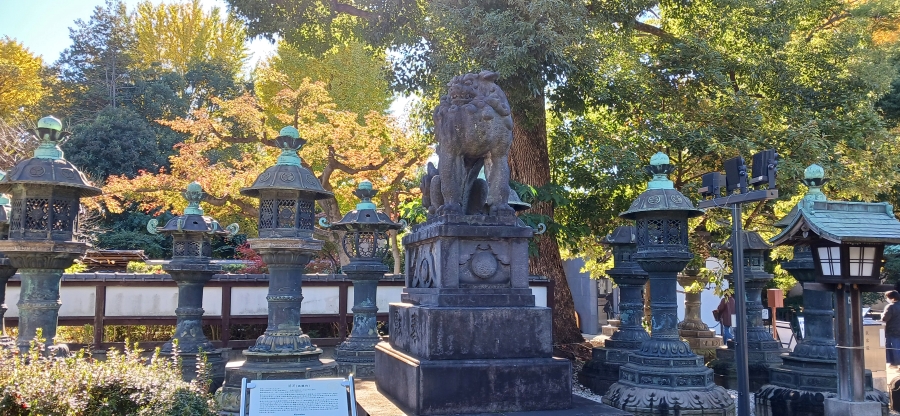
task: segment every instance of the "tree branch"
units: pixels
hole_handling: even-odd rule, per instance
[[[815,29],[811,30],[805,40],[806,42],[810,42],[814,36],[816,32],[826,29],[831,26],[839,22],[852,16],[850,13],[844,13],[836,15],[827,20],[817,27]]]
[[[258,208],[253,205],[237,199],[235,199],[229,196],[221,197],[216,197],[205,193],[203,201],[211,205],[220,207],[226,205],[226,203],[230,203],[239,207],[246,214],[256,217],[259,215]]]
[[[348,4],[340,3],[336,0],[331,0],[331,6],[332,10],[336,13],[340,13],[362,18],[369,20],[379,16],[377,14],[367,11],[358,8],[354,6]]]
[[[671,34],[658,27],[654,26],[641,22],[637,20],[633,20],[633,25],[635,30],[655,36],[667,42],[673,42],[676,38]]]

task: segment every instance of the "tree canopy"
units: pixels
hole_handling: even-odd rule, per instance
[[[3,37],[0,41],[0,120],[10,120],[14,118],[34,117],[34,115],[30,110],[41,100],[45,92],[42,80],[42,59],[35,56],[22,44],[8,37]]]

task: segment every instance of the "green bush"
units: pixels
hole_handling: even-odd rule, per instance
[[[118,416],[123,415],[156,416],[182,415],[187,416],[214,416],[216,412],[212,396],[208,392],[209,377],[204,363],[199,364],[197,380],[189,383],[182,380],[177,360],[160,357],[158,349],[149,359],[142,358],[139,349],[126,347],[124,353],[111,349],[105,361],[93,360],[80,352],[69,358],[47,358],[38,343],[26,354],[0,349],[0,414],[8,416]]]
[[[162,274],[160,273],[165,273],[161,265],[149,265],[143,262],[129,261],[126,267],[126,271],[129,273]]]

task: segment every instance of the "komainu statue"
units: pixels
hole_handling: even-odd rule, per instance
[[[466,74],[456,77],[448,84],[449,90],[441,99],[433,114],[436,138],[438,143],[439,171],[430,163],[422,184],[423,204],[431,213],[439,215],[454,214],[479,215],[510,215],[515,212],[508,203],[509,191],[509,176],[508,155],[512,139],[513,124],[509,104],[503,91],[494,82],[499,75],[490,71],[483,71],[477,74]],[[486,180],[478,177],[483,166]]]

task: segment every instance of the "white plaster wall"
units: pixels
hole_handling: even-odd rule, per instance
[[[59,312],[60,316],[74,316],[83,317],[87,316],[91,317],[94,316],[95,310],[96,288],[89,286],[78,286],[70,287],[62,286],[60,292],[60,297],[62,304]]]
[[[268,287],[234,287],[231,293],[231,315],[268,315],[266,296],[268,291]]]
[[[302,289],[304,299],[301,304],[301,314],[339,314],[339,287],[306,287]],[[231,315],[268,315],[266,296],[269,288],[261,287],[251,288],[233,288],[232,295]]]
[[[16,304],[19,300],[20,296],[20,287],[10,287],[8,286],[6,290],[5,303],[8,307],[8,309],[5,315],[7,317],[18,317],[18,309]]]
[[[204,287],[202,305],[205,316],[221,316],[222,312],[222,287]]]
[[[106,293],[106,316],[110,317],[121,316],[175,316],[175,310],[178,296],[176,287],[143,287],[109,286]]]
[[[63,286],[60,290],[60,299],[62,303],[59,313],[60,316],[73,316],[82,317],[94,315],[95,307],[95,288],[90,286],[85,286],[67,287]],[[5,315],[8,317],[19,317],[17,303],[20,297],[20,287],[8,287],[6,293],[6,297],[5,301],[9,309]]]
[[[535,305],[541,307],[547,307],[547,287],[541,286],[532,286],[531,288],[532,292],[535,297]]]

